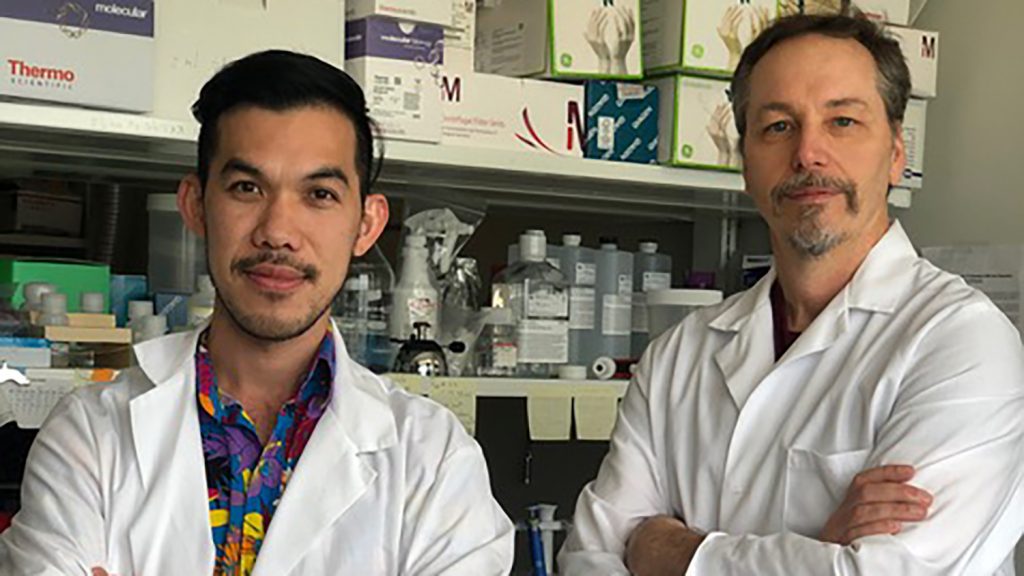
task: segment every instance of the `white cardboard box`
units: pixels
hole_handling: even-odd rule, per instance
[[[910,0],[855,0],[855,5],[859,8],[869,17],[879,21],[902,26],[908,25],[910,18]]]
[[[372,16],[385,16],[404,20],[448,26],[452,24],[452,0],[347,0],[345,14],[346,20],[357,20]],[[291,6],[295,2],[287,2],[284,6]]]
[[[911,73],[912,87],[912,95],[919,98],[933,98],[937,96],[937,79],[939,52],[939,33],[908,28],[890,26],[886,28],[899,41]]]
[[[641,13],[641,0],[617,0],[612,6],[605,0],[505,0],[492,7],[479,7],[477,24],[477,72],[519,77],[538,76],[553,78],[637,79],[642,78]]]
[[[346,71],[363,87],[371,117],[377,122],[386,138],[436,143],[441,139],[441,100],[439,91],[444,49],[444,30],[442,26],[402,21],[377,16],[346,23]]]
[[[448,74],[443,78],[442,97],[442,144],[461,147],[480,147],[576,157],[583,157],[584,121],[584,87],[575,85],[475,73]]]
[[[157,37],[156,47],[157,61],[154,114],[162,118],[192,121],[190,106],[197,100],[200,88],[225,64],[255,52],[275,48],[288,49],[311,54],[341,68],[343,61],[344,0],[304,0],[300,2],[281,2],[257,0],[239,0],[212,2],[205,0],[164,0],[158,4]]]
[[[903,135],[907,160],[903,178],[900,187],[920,189],[923,185],[924,171],[927,101],[919,99],[911,99],[908,103],[903,124]]]
[[[735,0],[643,0],[643,59],[645,71],[649,74],[683,71],[725,77],[731,76],[743,50],[776,16],[778,9],[776,0],[752,0],[748,3],[740,3]]]
[[[659,163],[684,167],[734,171],[740,171],[742,163],[738,145],[739,139],[728,95],[729,81],[678,75],[661,78],[654,83],[660,91],[660,115]]]
[[[451,26],[445,28],[444,66],[447,71],[466,73],[474,71],[477,5],[475,0],[453,0],[452,7],[452,19]]]
[[[147,112],[153,108],[154,40],[154,0],[100,0],[88,3],[44,2],[37,0],[1,0],[0,8],[0,96],[48,101],[136,112]]]

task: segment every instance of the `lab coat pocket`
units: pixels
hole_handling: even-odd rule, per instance
[[[862,471],[871,449],[862,449],[829,454],[820,454],[808,449],[790,448],[788,454],[783,522],[787,530],[816,539],[829,518],[844,499],[849,486],[856,474]]]

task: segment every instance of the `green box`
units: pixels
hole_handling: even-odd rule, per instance
[[[13,300],[14,307],[20,307],[24,300],[21,285],[30,282],[47,282],[56,285],[59,291],[67,295],[69,312],[79,312],[81,294],[87,292],[98,292],[104,294],[104,310],[109,310],[110,290],[110,268],[106,265],[77,261],[72,261],[0,258],[0,284],[9,284],[14,283],[19,285]]]

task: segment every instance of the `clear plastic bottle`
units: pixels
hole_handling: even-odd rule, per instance
[[[364,257],[355,260],[350,264],[347,279],[334,305],[333,311],[349,355],[357,362],[375,372],[381,373],[390,370],[397,348],[391,344],[389,326],[392,310],[392,301],[395,284],[393,269],[376,244]]]
[[[657,241],[640,241],[639,250],[634,256],[633,299],[631,350],[631,358],[640,358],[649,343],[649,328],[646,293],[655,290],[662,290],[671,288],[672,259],[669,255],[657,253],[658,249]]]
[[[529,230],[520,237],[520,260],[496,275],[492,289],[492,306],[496,308],[508,308],[512,310],[517,329],[517,376],[532,378],[549,378],[557,375],[557,367],[568,362],[568,344],[569,312],[568,307],[569,285],[563,273],[546,261],[546,240],[543,230]]]
[[[187,305],[188,327],[197,327],[209,318],[213,314],[216,298],[216,293],[215,288],[209,275],[204,274],[196,276],[196,292],[188,300]]]
[[[597,272],[596,291],[596,319],[591,341],[593,345],[591,351],[597,355],[590,359],[590,363],[600,357],[622,359],[630,357],[630,341],[632,317],[633,254],[618,250],[617,240],[612,238],[601,238],[601,248],[596,255]]]
[[[595,297],[596,267],[594,250],[581,246],[581,236],[577,234],[565,234],[562,238],[562,244],[560,258],[560,268],[570,284],[569,345],[569,364],[574,365],[587,366],[592,355],[585,348],[585,343],[595,325]]]
[[[476,344],[476,372],[478,376],[493,377],[510,377],[516,375],[518,357],[516,321],[510,308],[490,308],[482,310],[486,317],[483,330]]]
[[[426,246],[426,239],[423,235],[411,234],[405,238],[405,245],[402,251],[402,269],[394,293],[395,305],[392,312],[390,327],[391,337],[400,340],[408,340],[414,332],[414,324],[423,322],[429,325],[432,332],[437,334],[440,330],[440,305],[438,284],[429,265],[429,252]]]

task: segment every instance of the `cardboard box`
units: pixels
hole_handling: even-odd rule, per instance
[[[0,361],[7,362],[10,367],[20,370],[31,368],[49,368],[51,364],[51,352],[50,343],[46,340],[41,338],[9,337],[0,337]]]
[[[729,82],[725,80],[702,78],[687,76],[673,76],[658,80],[655,84],[659,90],[661,99],[659,162],[676,166],[732,171],[739,171],[741,167],[741,157],[738,145],[739,140],[728,95]]]
[[[520,79],[476,73],[462,74],[445,74],[442,84],[442,144],[463,147],[480,147],[577,157],[583,157],[584,139],[584,90],[582,86],[544,81]]]
[[[68,312],[79,312],[81,292],[97,292],[109,295],[110,287],[110,277],[109,266],[105,265],[73,261],[40,260],[25,258],[0,258],[0,284],[10,283],[21,284],[32,282],[45,282],[55,284],[59,291],[67,295]],[[20,287],[11,302],[18,309],[24,300]]]
[[[904,26],[909,23],[910,15],[910,0],[856,0],[852,3],[869,18],[882,22]],[[839,12],[842,4],[840,0],[779,0],[778,4],[780,16],[792,15],[797,13],[812,14],[834,14]]]
[[[45,2],[38,0],[3,0],[0,8],[0,96],[41,100],[144,113],[153,108],[154,70],[154,0],[99,0],[93,3]]]
[[[476,17],[477,7],[476,0],[452,0],[452,19],[451,26],[445,28],[444,35],[444,68],[449,71],[460,73],[474,72],[476,28]]]
[[[659,92],[654,86],[602,81],[590,81],[585,84],[587,125],[585,156],[590,158],[650,164],[657,163],[659,132]]]
[[[452,25],[452,0],[347,0],[345,15],[346,20],[359,20],[373,16],[383,16],[422,23],[429,23],[444,26]],[[290,7],[293,3],[284,4]]]
[[[83,202],[81,197],[76,195],[34,191],[18,189],[9,191],[0,191],[0,232],[33,232],[78,237],[82,235],[82,224]]]
[[[906,151],[907,163],[900,186],[907,188],[919,189],[923,187],[926,126],[927,100],[912,99],[908,102],[903,125],[903,135]]]
[[[439,92],[441,69],[444,63],[444,28],[438,25],[414,23],[379,17],[362,19],[346,23],[346,70],[363,87],[371,116],[378,122],[384,135],[390,138],[435,143],[441,140],[441,103]]]
[[[649,74],[684,72],[723,77],[731,76],[743,51],[777,16],[777,0],[752,0],[748,3],[740,3],[735,0],[643,0],[643,53],[644,70]]]
[[[895,26],[888,26],[887,30],[899,41],[911,73],[912,87],[912,96],[920,98],[933,98],[937,96],[937,80],[939,49],[939,33]]]
[[[158,5],[154,115],[161,118],[192,122],[191,107],[198,97],[201,87],[225,64],[252,53],[269,49],[287,49],[310,54],[339,67],[344,63],[344,0],[305,0],[298,2],[251,0],[210,1],[206,0],[163,0]]]
[[[477,34],[477,72],[519,77],[537,76],[552,78],[638,79],[642,77],[641,14],[641,0],[617,0],[613,5],[606,0],[508,0],[489,8],[478,9]]]

